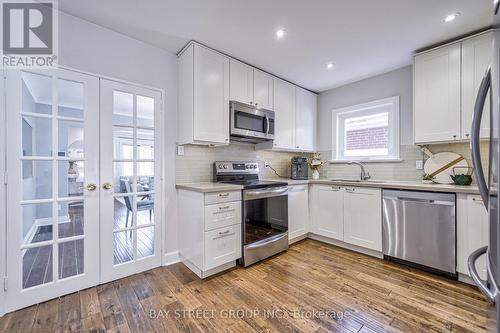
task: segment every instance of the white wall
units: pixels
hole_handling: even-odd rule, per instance
[[[164,159],[165,179],[164,206],[166,211],[164,232],[166,233],[165,252],[177,252],[177,211],[175,183],[175,145],[177,134],[176,124],[177,104],[177,59],[175,55],[166,51],[69,15],[61,13],[59,20],[59,63],[64,66],[149,86],[164,89],[165,93],[165,128]]]
[[[412,66],[408,66],[403,68],[357,82],[320,93],[318,97],[318,151],[329,151],[332,147],[332,135],[334,128],[332,128],[332,110],[393,96],[400,96],[400,125],[401,145],[413,145],[413,104],[412,100],[413,96],[412,85]]]

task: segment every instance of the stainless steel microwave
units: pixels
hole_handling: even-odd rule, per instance
[[[253,106],[233,101],[230,101],[230,135],[232,140],[256,143],[272,140],[274,139],[275,127],[275,113],[272,111],[263,109],[259,109]]]

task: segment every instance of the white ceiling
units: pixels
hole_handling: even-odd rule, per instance
[[[191,38],[312,90],[321,91],[411,64],[411,55],[416,50],[491,25],[492,21],[492,0],[271,0],[151,0],[147,1],[131,0],[59,0],[59,6],[62,11],[170,51],[177,53]],[[449,13],[460,12],[460,17],[451,23],[445,24],[441,21]],[[275,31],[282,26],[288,33],[282,41],[275,38]],[[331,70],[326,69],[327,62],[333,62],[336,66]]]

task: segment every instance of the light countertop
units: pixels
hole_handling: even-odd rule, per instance
[[[343,180],[341,181],[334,181],[327,179],[311,180],[313,179],[303,180],[297,180],[282,178],[265,179],[265,180],[274,181],[288,182],[289,185],[312,184],[318,184],[335,185],[348,186],[369,187],[393,189],[412,190],[443,192],[460,193],[479,194],[478,186],[474,185],[465,186],[438,184],[425,184],[420,181],[410,181],[388,180],[377,180],[361,182]]]
[[[200,182],[198,183],[180,183],[176,184],[176,189],[181,189],[199,192],[207,193],[211,192],[230,191],[242,190],[244,186],[230,184],[210,182]]]
[[[413,190],[440,192],[479,194],[478,187],[474,185],[466,186],[453,185],[435,184],[425,184],[420,181],[379,180],[360,182],[344,180],[340,181],[335,181],[327,179],[311,180],[313,179],[303,180],[296,180],[285,178],[273,178],[264,180],[271,181],[287,182],[290,185],[313,184],[319,184],[362,187],[385,188],[390,189]],[[205,193],[214,192],[227,191],[242,190],[244,186],[210,182],[200,182],[198,183],[180,183],[176,184],[176,189],[181,189]]]

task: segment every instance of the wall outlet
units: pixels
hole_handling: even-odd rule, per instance
[[[422,170],[423,168],[423,160],[416,160],[416,162],[415,166],[417,170]]]
[[[177,148],[177,155],[180,156],[184,156],[184,146],[180,145],[178,145]]]
[[[264,162],[265,168],[269,168],[270,166],[269,162],[267,161]]]

